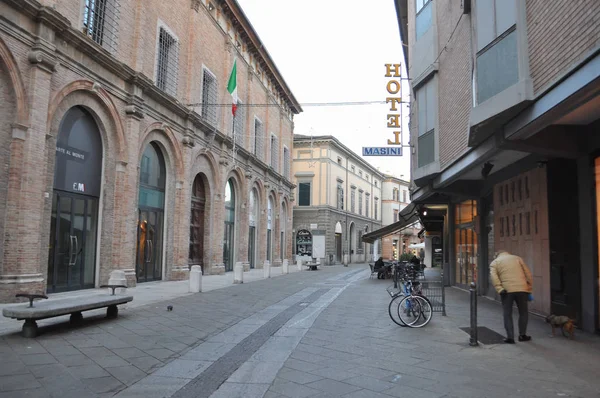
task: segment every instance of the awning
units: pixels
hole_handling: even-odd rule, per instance
[[[419,220],[417,213],[415,210],[416,204],[412,203],[405,207],[399,214],[399,221],[379,229],[371,232],[362,236],[362,241],[366,243],[374,243],[378,239],[384,236],[389,235],[407,228]]]

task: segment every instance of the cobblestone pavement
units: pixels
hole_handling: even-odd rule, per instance
[[[0,341],[0,397],[84,397],[107,396],[128,397],[391,397],[599,397],[600,338],[578,332],[574,341],[561,337],[550,338],[550,328],[536,317],[529,322],[533,342],[469,347],[467,334],[458,328],[468,325],[468,293],[452,288],[447,289],[447,318],[436,312],[432,322],[423,329],[401,328],[392,323],[387,313],[388,296],[385,290],[391,281],[370,279],[366,264],[348,267],[326,267],[316,272],[303,272],[183,297],[121,311],[119,318],[111,321],[97,317],[74,329],[65,325],[48,325],[38,339],[23,339],[16,333],[3,334]],[[496,303],[481,298],[479,305],[479,324],[502,333],[501,307]],[[166,304],[174,305],[173,312],[166,312]]]

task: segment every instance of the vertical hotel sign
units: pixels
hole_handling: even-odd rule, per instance
[[[402,109],[401,105],[402,101],[401,74],[401,64],[385,64],[386,72],[385,77],[390,78],[387,83],[386,88],[389,95],[386,99],[386,103],[389,104],[389,112],[386,116],[387,124],[387,128],[393,129],[393,140],[388,138],[387,144],[392,146],[376,147],[363,147],[362,156],[402,156]]]

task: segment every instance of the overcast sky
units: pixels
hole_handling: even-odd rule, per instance
[[[399,32],[393,0],[237,0],[240,4],[299,103],[320,103],[370,101],[384,101],[388,95],[386,85],[389,79],[385,77],[385,63],[403,63]],[[357,154],[361,155],[363,146],[387,146],[387,139],[393,140],[393,130],[387,127],[386,114],[391,113],[387,104],[357,106],[303,106],[303,113],[295,117],[295,133],[309,135],[333,135]],[[411,148],[404,148],[404,157],[364,157],[365,160],[382,171],[409,179],[410,175],[409,157]],[[403,111],[403,142],[408,145],[408,106]],[[403,100],[410,99],[406,83],[403,87]]]

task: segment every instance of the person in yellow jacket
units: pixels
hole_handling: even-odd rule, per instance
[[[499,251],[497,257],[490,265],[490,272],[493,285],[501,297],[503,308],[504,325],[507,333],[507,337],[504,341],[505,343],[514,344],[514,331],[512,315],[513,303],[516,302],[519,313],[519,318],[518,322],[519,334],[518,341],[531,341],[531,337],[526,334],[528,319],[528,304],[529,296],[532,291],[533,282],[530,270],[521,257],[509,253],[505,251]]]

